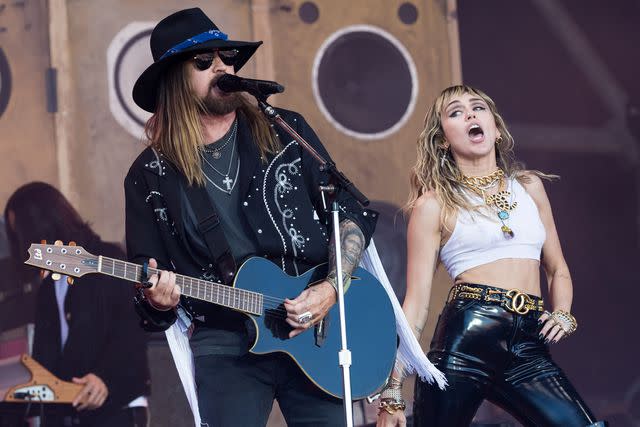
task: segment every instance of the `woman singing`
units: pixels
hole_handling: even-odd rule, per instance
[[[569,270],[563,256],[550,205],[541,180],[550,176],[537,171],[525,171],[513,158],[514,141],[494,103],[485,93],[468,86],[454,86],[444,90],[428,111],[424,128],[418,140],[417,162],[413,170],[411,193],[406,209],[411,212],[408,228],[407,292],[403,310],[416,335],[420,335],[427,319],[432,280],[438,261],[443,263],[454,282],[436,328],[428,357],[447,376],[448,386],[444,391],[417,380],[415,392],[414,426],[468,426],[482,401],[487,399],[510,413],[526,426],[545,426],[582,427],[596,424],[594,417],[565,375],[550,357],[549,346],[576,331],[577,323],[571,312],[573,289]],[[381,397],[378,426],[405,425],[404,406],[401,395],[402,369],[397,367]],[[550,302],[543,303],[539,275],[540,262],[547,275]]]

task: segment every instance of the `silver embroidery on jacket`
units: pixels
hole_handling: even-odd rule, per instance
[[[300,165],[301,158],[298,158],[289,163],[282,164],[276,167],[275,176],[276,183],[273,192],[273,200],[281,217],[278,221],[271,212],[267,198],[266,184],[269,173],[281,155],[290,147],[297,143],[293,140],[271,161],[265,173],[263,181],[263,201],[269,216],[281,239],[283,247],[283,251],[281,259],[282,264],[282,268],[286,273],[285,256],[288,251],[287,239],[290,242],[293,255],[293,260],[295,273],[299,275],[296,259],[299,249],[304,248],[306,239],[295,227],[294,222],[294,208],[281,204],[280,199],[283,199],[286,194],[299,189],[291,183],[290,177],[301,175]],[[281,222],[282,228],[278,225]]]

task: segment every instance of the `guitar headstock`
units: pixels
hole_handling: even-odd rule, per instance
[[[73,277],[80,277],[89,273],[95,273],[99,271],[99,258],[87,251],[81,246],[77,246],[74,244],[64,245],[59,240],[54,244],[32,244],[28,250],[29,259],[24,263],[32,266]]]

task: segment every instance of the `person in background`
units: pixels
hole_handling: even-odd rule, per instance
[[[102,241],[64,196],[53,186],[38,181],[21,186],[10,197],[5,208],[6,228],[12,258],[24,281],[30,281],[38,286],[33,351],[33,358],[60,379],[83,385],[82,389],[73,402],[73,416],[44,415],[43,426],[128,426],[147,427],[149,417],[146,397],[150,395],[150,380],[146,350],[147,346],[145,334],[138,326],[138,320],[132,305],[134,290],[128,283],[105,275],[92,274],[77,278],[71,286],[66,276],[45,272],[43,277],[36,268],[24,265],[30,244],[46,240],[48,244],[60,239],[66,245],[72,240],[93,254],[125,259],[124,251],[116,244]]]

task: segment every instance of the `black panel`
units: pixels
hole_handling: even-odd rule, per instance
[[[602,124],[612,118],[591,87],[583,72],[572,59],[569,53],[551,31],[547,22],[529,0],[516,1],[494,0],[460,0],[458,12],[463,75],[465,82],[484,90],[497,102],[499,110],[511,121],[536,124],[540,123],[564,125],[587,125]]]
[[[318,86],[322,101],[333,118],[347,129],[361,133],[375,133],[385,131],[397,123],[406,111],[410,101],[412,89],[411,77],[408,64],[400,51],[388,40],[380,35],[371,32],[357,31],[341,36],[329,46],[321,60],[318,72]]]
[[[7,58],[2,48],[0,46],[0,117],[2,116],[9,102],[11,94],[12,85],[11,72]]]

